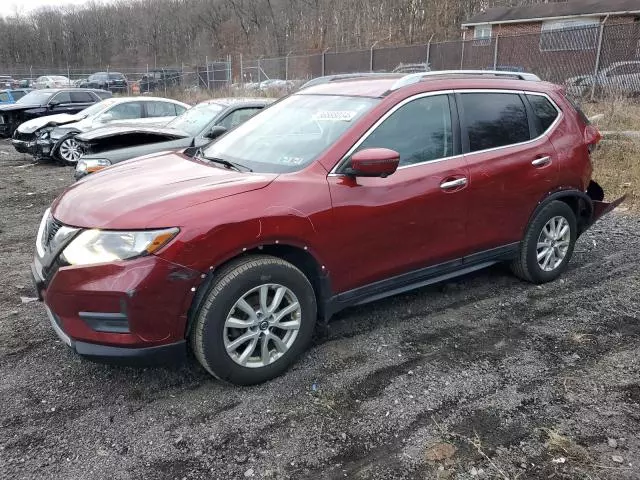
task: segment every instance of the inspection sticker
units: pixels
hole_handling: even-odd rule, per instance
[[[341,121],[350,122],[358,113],[354,111],[319,111],[313,115],[313,119],[317,121]]]

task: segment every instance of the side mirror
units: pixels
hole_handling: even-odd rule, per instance
[[[215,139],[227,132],[227,128],[223,126],[219,125],[217,125],[213,127],[212,126],[211,130],[204,135],[207,138],[211,139]]]
[[[59,105],[60,103],[56,101],[51,101],[50,103],[49,101],[48,108],[51,109],[52,109]]]
[[[400,159],[400,154],[396,151],[384,148],[370,148],[355,153],[351,158],[351,166],[345,173],[356,176],[367,177],[386,177],[394,173],[398,167]]]

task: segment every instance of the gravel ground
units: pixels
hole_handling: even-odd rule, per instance
[[[10,479],[180,479],[288,478],[297,479],[483,478],[640,479],[640,270],[640,219],[623,211],[613,213],[580,239],[569,271],[556,283],[538,287],[517,281],[504,267],[496,267],[462,279],[342,312],[289,373],[267,384],[248,388],[229,386],[210,378],[194,361],[173,369],[133,369],[100,365],[81,360],[64,347],[48,325],[43,306],[37,302],[22,303],[21,298],[34,296],[28,273],[37,225],[43,211],[71,180],[71,169],[45,165],[32,166],[6,142],[0,142],[0,239],[2,275],[0,279],[0,477]]]

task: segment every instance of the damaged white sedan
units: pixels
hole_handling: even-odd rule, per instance
[[[62,113],[33,119],[21,124],[15,131],[12,138],[12,143],[17,152],[30,154],[37,159],[50,158],[67,165],[75,165],[80,158],[81,152],[75,140],[75,135],[110,125],[121,125],[142,124],[148,126],[162,126],[189,109],[189,105],[172,99],[149,97],[121,97],[106,99],[75,114]]]

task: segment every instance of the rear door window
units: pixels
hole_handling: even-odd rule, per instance
[[[531,135],[526,108],[518,93],[463,93],[459,95],[462,103],[462,118],[468,134],[469,152],[474,152],[521,143],[531,139]]]
[[[541,95],[534,95],[528,94],[527,97],[531,105],[536,121],[539,125],[539,133],[544,133],[549,129],[559,115],[559,113],[555,106],[545,97]]]
[[[147,114],[148,117],[171,117],[176,116],[176,109],[175,104],[167,102],[150,101],[152,102],[146,102]]]
[[[71,95],[71,101],[74,103],[90,103],[94,102],[94,99],[90,93],[86,92],[71,92],[70,97]]]

